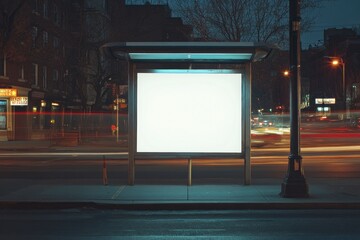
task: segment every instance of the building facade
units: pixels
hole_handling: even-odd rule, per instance
[[[116,41],[188,41],[191,37],[191,27],[183,24],[180,18],[172,18],[170,7],[166,4],[143,4],[127,5],[124,0],[4,0],[0,4],[0,10],[4,20],[0,25],[0,141],[50,138],[54,133],[69,130],[75,130],[79,128],[79,119],[75,117],[81,112],[106,111],[113,111],[115,94],[122,94],[126,102],[126,88],[119,89],[119,85],[127,83],[124,67],[121,63],[108,63],[101,55],[99,51],[100,46],[107,42]]]
[[[61,121],[59,117],[64,105],[68,98],[66,76],[68,72],[68,66],[66,60],[66,48],[73,43],[68,26],[67,16],[70,6],[69,1],[57,0],[52,1],[46,0],[30,0],[28,1],[14,1],[2,7],[7,13],[7,33],[2,35],[2,46],[0,50],[0,65],[0,91],[5,93],[0,96],[2,110],[0,136],[1,140],[29,139],[43,137],[39,135],[49,134],[51,129],[56,125],[60,125]],[[16,96],[8,96],[8,89],[16,92]]]
[[[315,112],[319,115],[326,115],[337,114],[341,118],[350,118],[352,113],[356,113],[359,111],[360,99],[358,88],[360,81],[360,36],[352,29],[327,29],[324,33],[324,45],[308,49],[309,55],[306,62],[304,62],[303,68],[307,69],[310,79],[310,106],[309,110]],[[339,64],[333,65],[332,60],[338,60]]]

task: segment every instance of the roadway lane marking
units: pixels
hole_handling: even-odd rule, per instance
[[[301,147],[303,153],[310,152],[328,152],[347,151],[359,151],[360,148],[359,145],[354,145],[352,146],[338,146],[324,147],[326,146],[320,147]],[[287,147],[285,148],[272,148],[252,149],[252,152],[262,152],[266,151],[271,152],[284,152],[289,151],[289,148]]]
[[[125,188],[125,185],[121,186],[120,186],[118,190],[115,192],[111,198],[112,199],[117,199],[121,193]]]
[[[322,147],[312,147],[302,148],[304,153],[309,152],[329,152],[346,151],[358,151],[360,149],[359,145],[355,145],[357,146],[340,146]]]
[[[339,156],[341,156],[341,158],[347,158],[351,159],[355,158],[355,159],[360,157],[360,154],[351,154],[350,156],[342,155],[321,155],[317,156],[313,155],[304,155],[302,154],[303,157],[308,158],[316,158],[320,159],[325,158],[332,159],[339,159]],[[284,161],[288,161],[287,156],[281,155],[271,155],[267,156],[252,156],[251,158],[252,160],[261,159],[284,159]]]
[[[83,152],[58,152],[54,153],[48,152],[49,153],[39,152],[27,152],[25,153],[0,153],[0,157],[3,156],[48,156],[92,156],[107,155],[105,156],[111,155],[128,156],[128,152]]]

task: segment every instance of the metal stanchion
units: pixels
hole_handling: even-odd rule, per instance
[[[107,169],[105,156],[103,156],[103,172],[102,170],[103,176],[103,183],[104,185],[108,185]]]
[[[188,186],[191,186],[192,184],[192,160],[190,157],[188,160]]]

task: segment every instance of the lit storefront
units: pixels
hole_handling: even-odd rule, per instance
[[[8,101],[5,99],[0,99],[0,130],[2,131],[7,130],[7,117]]]
[[[59,130],[64,123],[63,122],[64,116],[62,104],[60,102],[52,100],[50,95],[48,98],[45,93],[40,91],[33,91],[30,93],[31,99],[30,107],[31,113],[31,124],[32,132],[31,139],[45,139],[50,137],[51,131],[56,129]]]
[[[336,99],[334,98],[315,98],[316,109],[316,113],[319,115],[324,116],[328,116],[331,114],[332,106],[334,106],[336,103]]]
[[[12,88],[0,88],[0,140],[3,141],[7,141],[8,139],[8,131],[12,131],[12,110],[10,106],[10,98],[12,97],[16,97],[17,95],[17,90]]]
[[[13,140],[20,139],[28,139],[30,130],[32,130],[28,128],[28,95],[29,89],[17,87],[18,88],[0,88],[0,140],[3,141]]]

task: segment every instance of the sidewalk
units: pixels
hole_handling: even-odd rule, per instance
[[[80,183],[66,179],[51,181],[44,179],[34,179],[33,178],[1,178],[0,185],[0,208],[17,209],[50,209],[85,208],[108,209],[199,209],[321,209],[325,208],[332,209],[360,209],[360,178],[307,178],[310,196],[309,198],[283,198],[279,196],[281,188],[282,179],[265,178],[261,179],[253,179],[252,185],[247,186],[239,184],[218,184],[195,184],[189,187],[185,184],[172,185],[144,184],[131,186],[118,184],[110,180],[110,185],[102,185],[101,179],[94,184],[94,179],[89,180],[83,179]],[[67,147],[53,146],[49,141],[5,142],[0,142],[0,153],[6,153],[14,153],[30,151],[37,152],[43,151],[48,152],[67,152],[87,150],[105,151],[119,151],[126,149],[124,139],[119,142],[102,142],[102,144],[90,141],[75,147]]]
[[[273,179],[271,184],[254,184],[249,186],[239,185],[195,185],[191,186],[181,185],[136,185],[132,186],[120,185],[83,184],[79,185],[59,184],[50,184],[33,182],[19,183],[20,180],[9,179],[1,181],[0,187],[0,208],[17,209],[50,209],[85,208],[108,209],[124,209],[128,210],[135,209],[172,209],[176,210],[181,209],[269,209],[360,209],[360,179],[318,179],[309,183],[310,193],[310,198],[283,198],[279,196],[281,181],[275,184]],[[17,188],[8,186],[16,186],[23,185]]]

